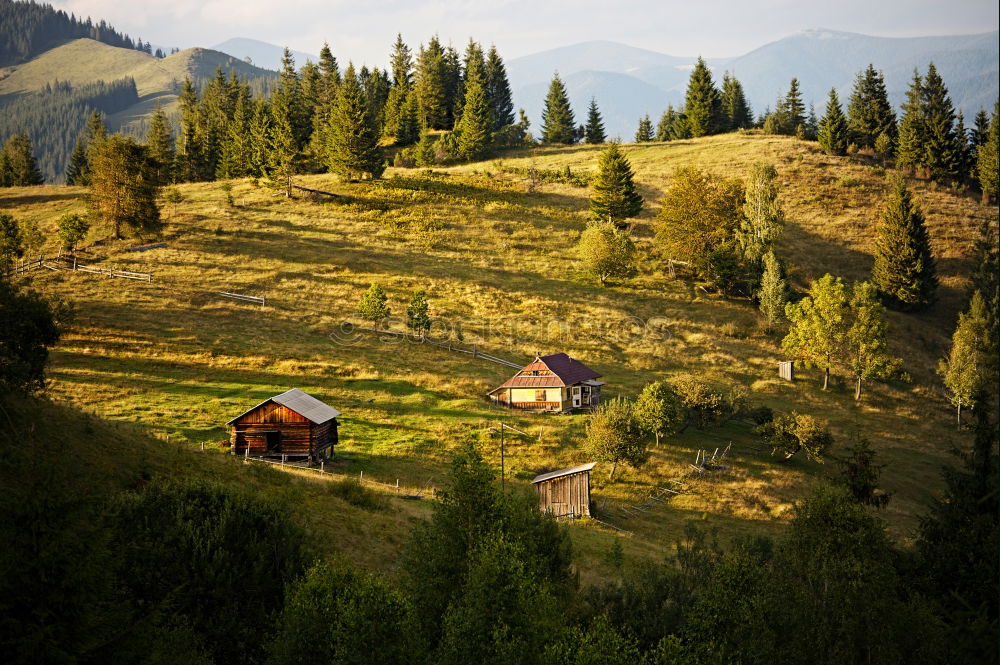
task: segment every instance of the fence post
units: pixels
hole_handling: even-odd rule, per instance
[[[396,482],[396,487],[395,487],[397,495],[399,492],[399,480],[397,477]]]
[[[205,443],[203,440],[201,443],[201,452],[204,452],[205,450]]]
[[[363,484],[363,470],[361,470],[359,477],[359,484]]]

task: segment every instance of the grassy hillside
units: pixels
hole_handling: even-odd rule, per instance
[[[890,316],[891,345],[913,378],[911,383],[874,384],[858,405],[842,372],[830,393],[819,391],[818,374],[806,371],[794,385],[777,380],[780,337],[765,334],[750,304],[709,295],[685,280],[670,278],[652,247],[649,223],[671,171],[691,163],[725,175],[740,175],[756,158],[774,161],[782,181],[781,199],[789,221],[782,249],[797,287],[829,270],[848,279],[866,278],[870,266],[873,220],[887,183],[886,174],[867,165],[820,154],[813,145],[785,137],[727,135],[694,141],[626,147],[648,205],[635,231],[644,260],[640,277],[603,289],[582,275],[572,249],[587,219],[587,189],[543,182],[532,193],[516,168],[594,170],[597,150],[586,146],[543,150],[435,172],[390,168],[385,180],[372,184],[341,184],[331,176],[302,177],[301,184],[342,195],[332,204],[290,199],[244,180],[233,183],[233,208],[219,182],[179,186],[186,200],[173,209],[165,207],[167,249],[133,254],[93,232],[87,261],[155,273],[152,284],[103,279],[81,273],[42,271],[29,278],[36,288],[76,303],[77,322],[53,353],[51,397],[170,441],[220,454],[226,450],[226,421],[250,406],[289,387],[299,387],[344,411],[339,473],[421,488],[439,482],[451,451],[464,440],[478,440],[498,464],[499,451],[487,428],[501,418],[530,433],[530,440],[508,439],[506,468],[516,484],[525,485],[536,473],[587,461],[582,450],[585,416],[512,415],[485,402],[485,393],[511,375],[511,370],[434,347],[380,339],[345,328],[363,291],[375,280],[384,285],[394,314],[402,315],[413,289],[427,288],[433,316],[469,344],[520,363],[539,353],[566,351],[604,374],[607,396],[633,395],[650,380],[690,372],[721,384],[746,386],[756,402],[830,418],[841,452],[852,430],[864,431],[885,463],[883,485],[895,494],[884,516],[898,539],[908,541],[953,446],[969,443],[956,431],[933,369],[944,351],[961,302],[975,228],[996,211],[979,205],[974,196],[913,183],[928,220],[942,284],[940,301],[928,314]],[[796,458],[785,465],[753,446],[756,440],[746,424],[733,423],[710,431],[689,430],[653,450],[648,465],[607,482],[607,466],[596,468],[594,500],[605,519],[636,534],[625,540],[627,556],[658,556],[693,518],[719,530],[721,536],[781,529],[794,502],[815,482],[838,473],[832,459],[822,465]],[[0,190],[0,208],[52,232],[59,214],[83,208],[84,190],[64,187]],[[615,507],[644,502],[654,489],[685,471],[698,449],[722,446],[735,444],[728,469],[691,482],[688,492],[635,518],[620,518]],[[586,576],[599,570],[612,537],[594,526],[577,525],[572,529]],[[266,308],[237,305],[211,297],[218,289],[268,297]],[[378,526],[386,539],[404,528],[390,520]],[[180,472],[202,464],[227,465],[206,453]],[[329,516],[331,538],[347,527]]]
[[[213,76],[216,69],[221,67],[225,72],[234,71],[243,78],[274,78],[276,73],[258,68],[220,52],[199,48],[190,48],[160,59],[139,51],[114,47],[89,39],[78,39],[50,50],[24,64],[4,69],[0,74],[0,99],[38,90],[57,80],[82,85],[100,80],[109,81],[127,77],[134,77],[140,98],[139,104],[106,119],[111,130],[138,128],[159,103],[171,114],[176,108],[176,97],[185,78],[190,78],[195,81]]]

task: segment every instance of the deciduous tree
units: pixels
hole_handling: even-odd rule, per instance
[[[817,365],[824,370],[823,390],[828,389],[831,368],[843,357],[844,342],[848,327],[848,298],[845,286],[840,278],[828,274],[811,283],[809,294],[799,302],[786,305],[785,312],[790,324],[790,330],[781,344],[785,350]]]
[[[588,417],[586,432],[586,449],[593,459],[613,464],[608,479],[613,481],[618,464],[624,462],[635,468],[641,466],[647,458],[646,443],[646,433],[636,417],[633,404],[622,397],[617,397],[600,404],[592,415]]]
[[[645,385],[634,405],[634,414],[640,425],[655,436],[656,445],[659,446],[662,437],[671,435],[676,432],[686,418],[681,399],[667,382],[661,381],[656,381]]]
[[[603,287],[609,279],[627,279],[635,274],[634,257],[636,247],[626,231],[618,228],[613,222],[590,222],[581,235],[577,248],[578,255],[588,273],[597,278]]]
[[[899,362],[889,353],[887,339],[887,325],[884,308],[879,301],[877,289],[869,282],[859,282],[854,285],[849,305],[850,309],[850,326],[847,331],[847,352],[849,363],[856,380],[855,400],[859,400],[862,392],[862,382],[866,380],[884,378],[890,375]]]

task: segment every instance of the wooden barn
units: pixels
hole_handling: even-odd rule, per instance
[[[594,468],[595,462],[541,474],[531,481],[538,494],[540,509],[558,516],[590,516],[590,471]]]
[[[597,381],[601,374],[563,353],[537,357],[504,384],[488,393],[495,404],[514,409],[544,412],[566,412],[575,409],[590,409],[600,404],[600,392],[603,382]]]
[[[293,389],[273,397],[257,405],[227,423],[231,428],[231,450],[233,454],[261,457],[307,458],[314,463],[321,457],[330,457],[338,440],[338,425],[337,418],[341,413],[323,402],[297,389]]]

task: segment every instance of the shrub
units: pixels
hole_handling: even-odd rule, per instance
[[[385,506],[385,499],[378,493],[368,488],[364,487],[358,479],[350,478],[344,480],[330,483],[328,492],[354,506],[368,510],[382,510]]]
[[[724,396],[704,382],[690,375],[684,375],[670,381],[671,386],[681,399],[681,403],[687,414],[687,422],[682,430],[692,424],[700,430],[721,418],[726,410],[726,401]]]

